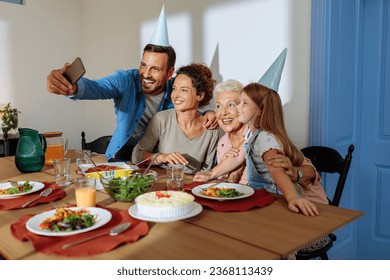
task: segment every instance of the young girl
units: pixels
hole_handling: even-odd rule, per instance
[[[269,159],[280,153],[286,155],[294,166],[301,166],[304,160],[304,156],[289,139],[284,124],[282,103],[277,92],[257,83],[251,83],[243,88],[240,97],[240,103],[238,106],[238,120],[248,125],[249,129],[245,146],[245,157],[247,169],[248,185],[256,189],[263,188],[272,193],[283,194],[288,204],[288,208],[295,213],[300,211],[305,215],[315,216],[319,214],[317,208],[312,202],[305,198],[301,197],[301,189],[295,184],[291,180],[283,168],[277,168],[267,163]],[[230,160],[224,160],[209,172],[205,173],[199,173],[195,175],[194,181],[201,181],[214,179],[236,168],[241,162]]]

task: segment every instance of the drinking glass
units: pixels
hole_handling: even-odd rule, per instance
[[[89,158],[91,155],[91,150],[75,150],[75,156],[76,160],[78,158]],[[88,155],[88,156],[86,155],[87,153]]]
[[[96,178],[93,178],[84,177],[80,178],[75,178],[75,194],[77,207],[95,207],[96,199]]]
[[[77,150],[75,151],[76,161],[76,173],[81,174],[83,174],[82,169],[81,171],[80,165],[85,164],[90,164],[92,163],[90,158],[91,154],[91,151],[89,150]]]
[[[178,164],[172,164],[174,165],[169,164],[167,167],[167,189],[169,190],[182,191],[183,187],[184,171],[184,165]]]
[[[70,169],[71,159],[69,158],[65,158],[61,159],[57,159],[53,160],[53,162],[55,173],[56,183],[61,187],[67,187],[70,183]]]

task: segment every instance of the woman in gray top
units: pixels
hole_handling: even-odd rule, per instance
[[[174,109],[167,110],[156,113],[150,122],[144,134],[134,149],[132,155],[132,162],[138,162],[148,158],[148,162],[152,161],[156,164],[181,164],[185,165],[185,173],[191,174],[201,170],[206,171],[211,169],[214,161],[218,139],[218,130],[209,130],[204,127],[206,119],[198,111],[199,107],[207,105],[212,98],[215,81],[212,77],[212,72],[208,67],[202,64],[193,63],[187,66],[181,67],[177,72],[173,83],[171,99],[174,105]]]

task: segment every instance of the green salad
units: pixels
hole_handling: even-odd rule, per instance
[[[9,195],[22,193],[31,191],[32,190],[34,186],[27,181],[17,186],[1,190],[0,191],[0,195]]]
[[[119,201],[130,201],[139,195],[145,193],[148,189],[153,183],[155,179],[153,175],[147,175],[141,176],[132,176],[124,178],[114,178],[109,181],[108,186],[106,186],[106,190],[111,196]]]
[[[242,195],[244,194],[240,192],[233,188],[221,188],[216,190],[216,193],[218,197],[237,197]]]
[[[78,230],[90,227],[94,225],[96,221],[95,215],[90,214],[90,212],[84,208],[78,211],[74,211],[70,209],[63,208],[59,208],[54,215],[45,219],[39,226],[41,230],[48,230],[56,232],[61,232],[65,231],[67,232],[75,230]]]

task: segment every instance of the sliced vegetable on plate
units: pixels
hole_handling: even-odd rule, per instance
[[[45,219],[39,226],[43,230],[47,230],[59,232],[60,231],[69,231],[82,229],[90,227],[94,225],[96,217],[90,214],[90,211],[86,210],[87,209],[74,210],[62,208],[59,208],[54,215]]]
[[[31,191],[33,189],[33,185],[28,182],[30,181],[26,181],[13,187],[2,189],[0,189],[0,195],[9,195],[22,193]]]
[[[78,207],[70,207],[68,208],[60,208],[56,211],[55,209],[41,213],[31,217],[26,223],[26,228],[31,232],[39,235],[48,236],[66,236],[78,234],[96,229],[103,226],[111,220],[112,216],[111,212],[105,209],[97,207],[86,207],[82,208]]]
[[[204,198],[222,201],[227,200],[232,200],[245,198],[254,195],[254,189],[248,186],[239,184],[231,183],[220,183],[216,185],[215,183],[207,183],[209,184],[204,184],[193,188],[192,191],[193,194],[199,197]]]
[[[45,186],[44,184],[40,182],[30,181],[16,181],[16,186],[13,185],[9,182],[4,183],[0,183],[0,199],[11,199],[30,194],[38,191],[44,188]]]
[[[238,191],[234,188],[221,187],[217,187],[211,186],[206,189],[201,191],[200,193],[203,195],[208,196],[221,198],[232,197],[237,197],[243,195],[244,193]]]

